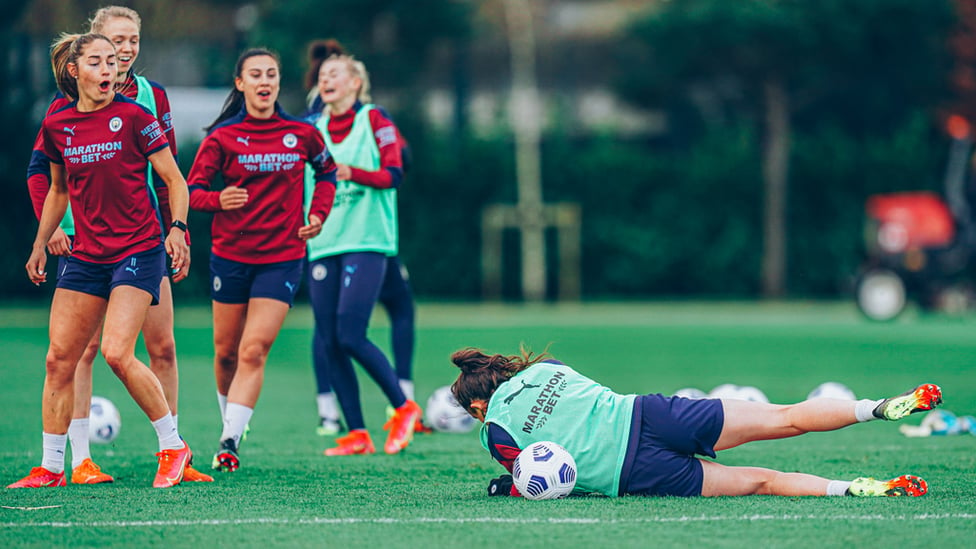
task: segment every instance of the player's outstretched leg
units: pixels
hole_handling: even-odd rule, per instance
[[[847,491],[849,495],[860,497],[892,497],[905,496],[918,497],[927,493],[927,483],[919,477],[911,475],[904,475],[888,480],[878,480],[863,477],[853,480]]]
[[[913,413],[930,410],[942,403],[942,392],[940,387],[934,384],[928,383],[919,386],[898,396],[886,399],[876,406],[873,411],[873,415],[879,419],[892,420],[899,420]]]

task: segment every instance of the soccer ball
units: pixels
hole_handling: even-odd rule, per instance
[[[701,399],[709,397],[705,392],[699,389],[691,387],[688,387],[677,390],[673,395],[690,399]]]
[[[513,463],[513,482],[517,489],[526,499],[535,500],[562,498],[570,494],[575,486],[577,473],[575,460],[565,448],[553,442],[542,441],[531,444],[521,451]]]
[[[739,391],[740,387],[734,384],[722,384],[712,389],[708,394],[708,398],[729,399],[734,399],[738,398]]]
[[[857,400],[853,391],[843,384],[838,382],[826,382],[819,385],[808,394],[807,399],[820,398],[830,398],[846,400]]]
[[[742,400],[765,403],[768,403],[769,401],[765,394],[759,389],[753,386],[743,386],[738,389],[736,398]]]
[[[424,420],[426,424],[436,431],[452,433],[465,433],[471,431],[477,421],[458,404],[448,385],[436,390],[427,401],[424,413]]]
[[[105,398],[97,396],[93,396],[91,400],[89,423],[90,440],[97,443],[106,444],[110,443],[118,436],[121,426],[121,418],[118,410],[112,402]]]

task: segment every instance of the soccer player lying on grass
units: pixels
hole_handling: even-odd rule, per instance
[[[452,362],[462,371],[451,388],[459,404],[482,423],[481,444],[510,472],[520,449],[538,441],[549,440],[564,446],[576,460],[578,476],[575,490],[612,496],[633,495],[660,496],[730,496],[753,495],[810,496],[921,496],[928,490],[925,480],[908,474],[887,481],[863,477],[851,481],[831,480],[803,473],[786,473],[758,467],[732,467],[697,458],[696,454],[715,458],[715,452],[753,441],[786,438],[814,431],[829,431],[874,419],[897,420],[915,412],[932,409],[943,401],[940,387],[926,383],[900,396],[879,400],[851,401],[821,398],[790,405],[723,399],[689,399],[659,395],[621,395],[580,374],[544,353],[536,356],[522,348],[518,356],[490,355],[472,347],[454,352]],[[489,495],[519,495],[506,474],[490,484]]]

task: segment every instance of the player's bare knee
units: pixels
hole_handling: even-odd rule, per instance
[[[149,355],[151,363],[154,369],[157,369],[157,364],[162,368],[172,368],[176,362],[176,347],[174,338],[166,338],[165,340],[156,342],[146,342],[146,350]]]
[[[46,369],[48,376],[54,375],[58,375],[62,372],[71,372],[72,376],[75,368],[76,360],[76,355],[69,349],[56,345],[53,342],[49,347],[45,362]]]
[[[270,350],[270,342],[260,341],[250,341],[242,344],[239,353],[239,363],[254,366],[263,365]]]
[[[63,355],[59,355],[49,350],[46,360],[46,384],[48,384],[50,389],[58,390],[73,383],[75,371],[75,366],[69,358]]]
[[[133,356],[130,349],[125,348],[125,346],[117,344],[111,341],[103,341],[101,347],[101,352],[106,362],[117,376],[123,377],[124,371]]]

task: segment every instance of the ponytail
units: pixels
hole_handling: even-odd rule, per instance
[[[244,95],[242,91],[237,90],[235,86],[226,98],[221,111],[217,118],[209,125],[203,128],[208,134],[215,128],[223,122],[237,115],[244,107]],[[278,55],[265,48],[252,48],[243,52],[238,59],[235,66],[234,79],[242,77],[243,66],[248,58],[260,56],[268,56],[273,58],[280,68],[280,60]]]
[[[71,75],[68,69],[68,64],[75,64],[86,46],[96,40],[104,40],[114,48],[114,44],[106,37],[100,34],[94,33],[82,34],[84,35],[62,33],[51,45],[51,67],[58,88],[69,101],[78,100],[78,88],[77,79]]]
[[[507,356],[498,354],[488,355],[476,348],[465,348],[452,354],[451,361],[462,371],[450,388],[457,401],[465,410],[470,410],[471,402],[475,400],[488,401],[498,387],[523,370],[549,357],[547,350],[536,356],[520,344],[519,355]]]
[[[328,39],[324,40],[316,40],[311,42],[308,47],[308,61],[309,65],[304,78],[305,88],[308,90],[314,90],[317,85],[320,69],[323,62],[327,59],[333,56],[347,54],[345,49],[336,39]]]
[[[203,128],[208,135],[212,130],[223,122],[237,115],[244,106],[244,94],[235,88],[231,90],[224,102],[220,113],[216,119],[209,125]]]

